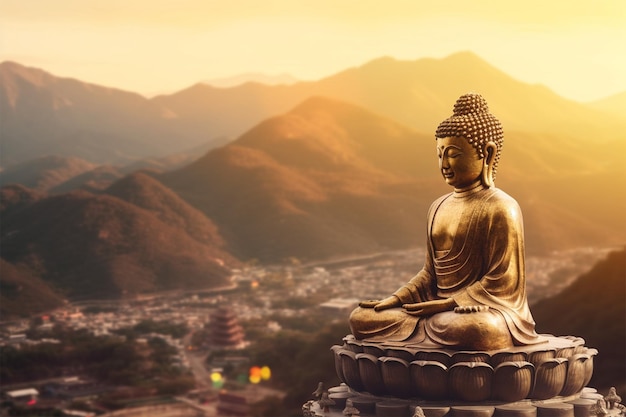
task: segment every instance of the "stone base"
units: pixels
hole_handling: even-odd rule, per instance
[[[577,395],[566,397],[557,397],[546,400],[527,400],[512,402],[485,401],[480,403],[455,401],[431,401],[393,398],[388,396],[376,396],[365,393],[360,393],[351,389],[345,384],[328,389],[330,399],[336,403],[329,407],[328,411],[324,412],[317,401],[309,403],[310,407],[303,407],[303,416],[328,417],[345,417],[343,411],[346,406],[346,402],[349,398],[354,407],[360,411],[359,416],[394,417],[413,417],[417,406],[421,408],[426,417],[592,417],[591,408],[601,396],[594,388],[585,388]],[[621,411],[617,409],[609,409],[605,417],[614,417],[621,416]]]

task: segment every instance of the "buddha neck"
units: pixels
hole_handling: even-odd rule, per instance
[[[453,198],[464,198],[474,194],[487,188],[479,178],[478,180],[466,187],[460,188],[455,188],[453,192]]]

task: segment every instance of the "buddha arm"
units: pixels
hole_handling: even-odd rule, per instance
[[[432,245],[429,239],[426,245],[427,249],[423,268],[408,282],[392,294],[399,299],[401,304],[409,304],[423,302],[438,299],[437,292],[436,276],[434,271],[433,262],[433,250]],[[447,197],[443,196],[436,200],[429,209],[426,234],[430,236],[432,220],[435,212],[443,200]]]
[[[427,251],[425,263],[423,269],[418,272],[411,280],[392,294],[399,299],[402,304],[410,304],[440,299],[436,295],[437,291],[435,275],[432,266],[432,255],[430,251]]]

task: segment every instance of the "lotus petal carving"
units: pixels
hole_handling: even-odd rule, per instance
[[[530,393],[533,386],[534,367],[530,362],[522,361],[508,361],[500,364],[495,368],[494,373],[492,396],[495,399],[510,402],[515,402],[527,398]]]
[[[412,393],[411,386],[411,379],[409,371],[409,363],[403,359],[392,357],[380,357],[382,377],[387,391],[398,397],[405,398],[410,397]]]
[[[341,359],[342,368],[344,377],[347,385],[354,389],[358,391],[362,391],[364,387],[361,380],[361,376],[358,365],[356,359],[356,354],[349,350],[342,350],[338,352]]]
[[[571,357],[574,353],[574,351],[575,347],[571,346],[573,347],[569,347],[558,349],[556,352],[555,357],[566,358],[567,358]]]
[[[375,356],[373,357],[378,357],[385,356],[385,349],[378,344],[374,343],[364,343],[362,344],[363,348],[363,353],[369,354]]]
[[[438,362],[443,364],[447,367],[452,364],[452,355],[448,352],[437,350],[431,351],[422,351],[418,352],[415,356],[415,360],[427,361],[431,361]]]
[[[413,388],[413,394],[418,397],[431,400],[445,399],[447,396],[448,389],[447,367],[441,363],[436,361],[426,361],[418,360],[410,363],[409,368],[411,379],[411,384]]]
[[[474,402],[488,400],[491,393],[494,370],[490,365],[484,362],[460,362],[451,366],[449,370],[449,385],[452,396],[457,399]]]
[[[535,384],[533,391],[532,398],[537,399],[549,399],[559,394],[563,388],[567,374],[567,359],[563,358],[555,358],[544,361],[536,367]]]
[[[559,396],[568,397],[580,392],[590,381],[593,371],[593,358],[599,351],[579,345],[584,341],[579,338],[561,338],[550,345],[539,346],[526,350],[514,348],[509,351],[483,352],[454,351],[442,349],[420,349],[415,346],[358,341],[352,337],[345,337],[343,346],[335,345],[331,349],[334,355],[336,372],[340,380],[355,391],[365,391],[375,395],[388,395],[401,398],[414,397],[429,400],[453,399],[471,402],[486,400],[516,402],[524,399],[543,400]]]
[[[349,350],[353,351],[355,353],[363,353],[363,348],[362,344],[355,340],[351,340],[347,339],[349,340],[345,340],[345,344]]]
[[[489,354],[485,352],[474,352],[461,351],[455,352],[452,356],[452,364],[464,362],[483,362],[488,363],[490,358]]]
[[[590,381],[592,377],[593,371],[594,356],[598,355],[598,350],[593,348],[588,348],[585,353],[589,355],[589,359],[585,362],[585,378],[583,384],[583,386],[587,386],[587,385]]]
[[[414,348],[402,347],[395,347],[392,349],[386,349],[386,356],[399,358],[404,360],[408,363],[416,359],[415,355],[417,354],[418,350]]]
[[[523,352],[499,352],[492,355],[489,362],[494,369],[499,365],[505,362],[523,362],[527,361],[527,354]]]
[[[366,391],[375,395],[383,395],[386,391],[381,371],[378,365],[378,357],[365,353],[361,353],[355,355],[361,377],[361,381]]]
[[[585,364],[591,357],[587,354],[577,354],[568,359],[567,373],[565,383],[560,393],[561,396],[569,396],[579,392],[584,388],[586,375],[585,369],[586,365]]]
[[[333,352],[335,368],[336,373],[338,377],[341,382],[346,383],[346,380],[343,371],[341,356],[339,354],[340,351],[345,350],[347,350],[343,347],[338,345],[333,345],[330,350]]]
[[[528,354],[528,361],[532,363],[536,368],[542,363],[547,360],[555,358],[556,353],[556,349],[547,349],[549,350],[536,351]]]

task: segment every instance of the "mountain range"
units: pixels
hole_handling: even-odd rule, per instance
[[[395,122],[353,105],[315,96],[284,115],[268,119],[227,146],[213,151],[187,167],[160,175],[159,179],[221,226],[239,250],[238,255],[243,259],[253,257],[268,261],[277,261],[290,256],[307,259],[419,245],[425,242],[425,217],[430,203],[439,195],[448,191],[438,172],[433,138],[413,131]],[[543,141],[541,137],[529,134],[524,137],[525,145],[512,148],[497,175],[503,178],[504,189],[519,200],[527,218],[527,240],[530,250],[535,253],[565,247],[617,243],[625,236],[609,227],[619,221],[624,205],[623,201],[596,210],[606,216],[588,217],[585,209],[593,207],[591,196],[601,197],[604,188],[601,184],[583,183],[618,168],[597,166],[595,161],[586,162],[573,143],[565,153],[561,141]],[[587,179],[574,169],[566,170],[569,165],[593,172]],[[623,184],[622,176],[615,175],[614,180]]]
[[[543,87],[524,84],[507,76],[472,54],[463,52],[441,60],[424,59],[412,62],[382,58],[316,82],[301,82],[287,86],[267,86],[256,83],[221,89],[200,84],[173,95],[146,99],[138,95],[56,77],[12,63],[0,63],[3,118],[2,131],[3,162],[20,161],[0,171],[0,230],[3,262],[10,265],[13,282],[45,282],[54,295],[50,302],[63,298],[114,297],[186,286],[220,286],[228,282],[228,269],[252,258],[271,263],[293,258],[312,260],[424,245],[426,212],[433,199],[449,191],[438,172],[433,133],[437,123],[450,115],[455,98],[471,89],[485,94],[493,113],[504,122],[505,144],[496,184],[519,201],[525,216],[527,251],[534,254],[580,246],[611,246],[626,241],[623,218],[626,202],[617,191],[626,185],[625,169],[619,155],[626,150],[626,119],[605,109],[620,100],[583,104],[565,100]],[[228,137],[242,131],[238,138],[217,148],[205,142],[211,137]],[[46,155],[51,148],[57,156]]]
[[[88,298],[93,299],[117,297],[178,288],[204,288],[230,285],[230,270],[240,264],[230,254],[215,225],[203,215],[177,197],[174,193],[146,174],[135,173],[118,181],[98,195],[83,191],[73,191],[65,194],[50,196],[38,194],[21,186],[8,186],[1,189],[2,210],[0,216],[2,223],[2,260],[15,268],[13,281],[30,281],[29,276],[45,281],[59,297],[74,299]]]
[[[437,124],[451,112],[451,103],[466,91],[477,91],[484,95],[503,123],[507,132],[538,132],[584,138],[592,137],[601,142],[612,139],[626,122],[620,100],[583,104],[564,99],[543,86],[531,85],[515,80],[470,52],[463,52],[441,59],[423,59],[409,61],[381,58],[317,81],[299,82],[289,85],[269,85],[251,82],[228,88],[219,88],[200,83],[178,92],[149,99],[134,93],[108,88],[71,79],[56,77],[42,70],[7,61],[0,64],[0,106],[3,110],[1,167],[5,168],[9,165],[49,154],[79,157],[95,163],[128,164],[138,159],[168,155],[203,144],[223,145],[224,141],[234,139],[265,119],[285,113],[311,96],[319,95],[355,104],[397,121],[420,132],[432,133]]]
[[[267,85],[289,85],[297,82],[299,80],[290,75],[285,73],[276,75],[269,75],[261,73],[244,73],[231,77],[227,77],[207,80],[202,83],[215,87],[224,88],[235,87],[247,83],[254,82]]]

